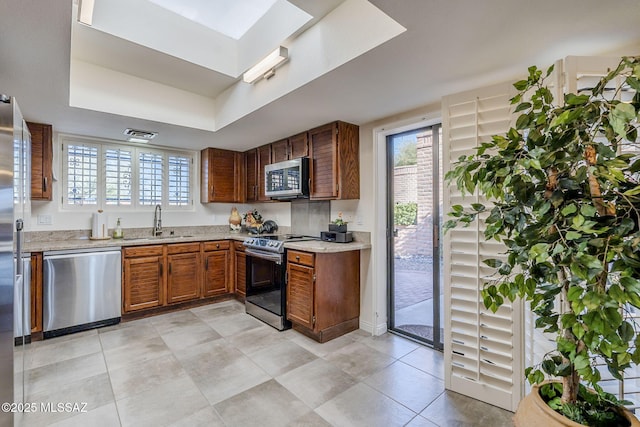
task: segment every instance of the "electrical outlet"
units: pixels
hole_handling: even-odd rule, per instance
[[[37,223],[40,225],[52,225],[52,216],[49,214],[39,214],[37,217]]]
[[[362,217],[358,215],[358,217],[357,215],[355,221],[357,225],[363,225]]]

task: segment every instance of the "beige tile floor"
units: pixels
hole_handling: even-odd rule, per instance
[[[37,412],[25,414],[21,421],[26,426],[243,426],[374,426],[512,426],[511,413],[460,395],[444,390],[442,354],[392,334],[375,337],[359,330],[321,345],[292,330],[279,332],[244,313],[244,306],[234,300],[33,343],[25,354],[26,402],[86,403],[86,412]]]

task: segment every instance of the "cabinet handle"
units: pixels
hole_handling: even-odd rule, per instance
[[[208,270],[208,258],[206,258],[205,261],[205,270]]]
[[[172,270],[172,263],[169,263],[169,271],[168,271],[171,276]]]
[[[43,177],[43,191],[46,192],[47,192],[47,190],[48,182],[47,177]]]
[[[298,262],[300,260],[300,256],[297,256],[295,257]]]
[[[219,249],[220,248],[220,244],[216,244],[216,248]]]
[[[163,276],[163,264],[160,263],[159,266],[159,272],[160,276]]]

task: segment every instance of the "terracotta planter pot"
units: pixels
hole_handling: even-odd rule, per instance
[[[583,425],[570,420],[556,412],[547,405],[540,395],[539,389],[542,384],[532,386],[531,393],[526,396],[519,404],[514,417],[514,423],[516,427],[537,427],[541,426],[550,427],[562,426],[577,427],[584,427]],[[629,420],[631,427],[640,427],[640,421],[630,412],[622,407],[623,415]]]

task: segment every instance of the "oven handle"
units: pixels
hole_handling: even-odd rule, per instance
[[[282,263],[282,254],[278,254],[259,251],[257,250],[253,250],[249,248],[245,248],[245,254],[251,256],[262,259],[275,262],[278,264]]]

